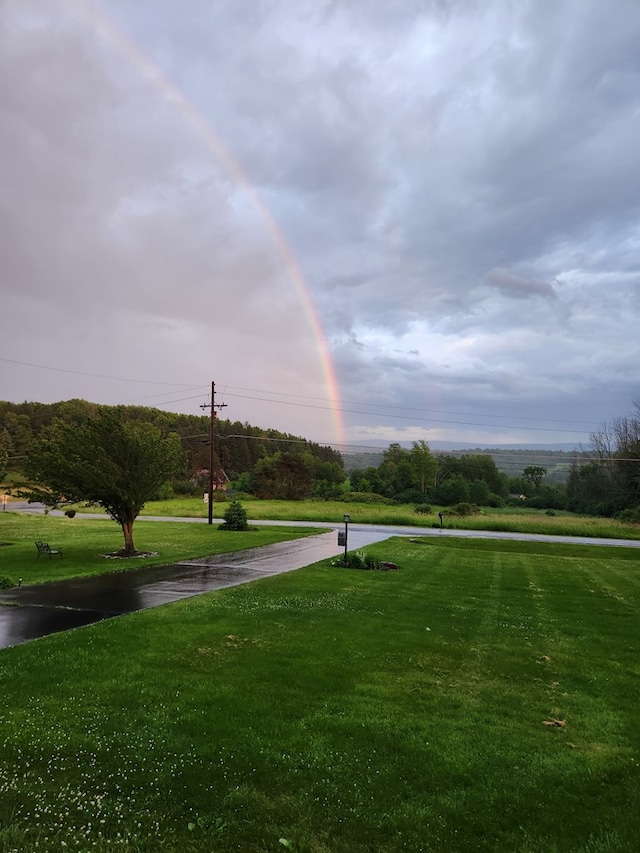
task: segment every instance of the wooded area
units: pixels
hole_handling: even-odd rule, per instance
[[[433,454],[425,441],[414,442],[410,449],[394,443],[379,455],[363,459],[378,462],[358,469],[351,459],[347,474],[342,454],[332,447],[320,445],[298,436],[222,419],[216,420],[213,455],[215,472],[224,472],[236,491],[267,499],[344,498],[449,506],[464,503],[486,506],[525,503],[528,507],[618,517],[631,521],[640,520],[640,401],[635,401],[633,414],[619,417],[592,435],[590,450],[567,454],[530,457],[501,451],[508,462],[500,464],[498,451]],[[108,409],[129,424],[149,424],[164,438],[174,433],[178,437],[183,459],[178,474],[160,488],[155,497],[201,493],[208,478],[210,451],[210,418],[134,406],[105,407],[79,399],[50,404],[0,402],[0,477],[27,472],[29,452],[42,434],[56,422],[79,427]],[[522,465],[523,459],[547,463]]]
[[[297,436],[270,429],[263,429],[236,421],[217,419],[215,426],[214,453],[214,469],[223,469],[231,481],[251,471],[259,460],[281,453],[303,454],[312,459],[317,473],[322,473],[323,466],[339,466],[340,482],[344,479],[340,452]],[[40,436],[43,430],[57,420],[78,425],[96,416],[103,407],[83,400],[76,399],[50,404],[33,402],[15,403],[0,401],[0,450],[5,450],[7,471],[23,471],[30,447]],[[162,435],[176,433],[179,437],[185,460],[182,474],[174,482],[174,488],[179,492],[188,492],[191,487],[195,495],[199,472],[208,471],[210,455],[210,416],[198,416],[167,412],[154,408],[130,406],[111,407],[128,421],[150,423],[159,429]]]

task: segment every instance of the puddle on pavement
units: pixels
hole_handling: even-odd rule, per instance
[[[15,606],[0,606],[0,648],[5,648],[54,633],[94,623],[104,619],[149,608],[302,567],[337,554],[335,534],[331,533],[288,542],[194,560],[178,564],[111,572],[96,576],[59,581],[5,590],[0,595],[0,603]]]

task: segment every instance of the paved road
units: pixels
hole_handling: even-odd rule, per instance
[[[0,606],[0,648],[5,648],[57,632],[89,624],[108,618],[168,603],[209,591],[237,585],[297,569],[342,553],[344,549],[338,545],[335,530],[302,539],[225,554],[184,561],[177,564],[106,573],[95,577],[79,578],[15,588],[0,592],[0,604],[13,606]],[[388,537],[386,530],[373,531],[359,531],[349,535],[349,549],[354,550]]]
[[[538,541],[579,545],[599,545],[617,547],[640,548],[640,539],[615,539],[600,537],[584,537],[547,534],[534,534],[496,531],[474,530],[406,526],[400,525],[384,525],[362,524],[351,522],[348,529],[349,550],[354,550],[367,545],[366,536],[373,536],[370,542],[379,541],[394,536],[451,536],[455,537],[523,541]],[[250,520],[251,525],[324,528],[334,530],[344,529],[343,522],[256,520]],[[197,523],[207,523],[207,518],[182,518],[162,516],[139,516],[140,520],[161,522],[174,521]],[[31,504],[14,502],[8,506],[11,510],[43,515],[44,507],[40,504]],[[78,513],[76,517],[104,519],[104,515],[92,513]],[[61,510],[53,510],[51,515],[64,515]],[[359,535],[364,537],[362,545],[354,538]],[[214,519],[214,523],[219,523],[220,519]]]

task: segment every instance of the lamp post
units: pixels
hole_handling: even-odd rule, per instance
[[[347,561],[348,535],[348,526],[350,519],[350,515],[345,513],[344,518],[345,527],[344,534],[344,560],[345,566]]]

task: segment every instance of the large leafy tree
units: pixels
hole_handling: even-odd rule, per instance
[[[425,440],[413,441],[409,456],[414,479],[414,483],[424,495],[434,485],[437,466],[437,462]]]
[[[165,435],[154,424],[125,420],[122,410],[101,406],[95,415],[78,424],[73,424],[59,420],[43,431],[41,438],[31,446],[27,462],[28,474],[33,484],[29,493],[30,498],[53,506],[64,498],[69,501],[89,501],[99,504],[122,528],[124,540],[123,556],[134,556],[133,525],[145,504],[176,471],[182,456],[179,438],[175,433]]]
[[[251,490],[256,496],[265,499],[300,500],[310,495],[312,487],[311,473],[303,455],[286,451],[277,453],[272,456],[261,459],[256,464],[252,473],[250,483]]]
[[[539,466],[529,466],[524,468],[523,473],[523,479],[533,490],[536,494],[539,492],[542,479],[546,476],[547,472],[546,468]]]

